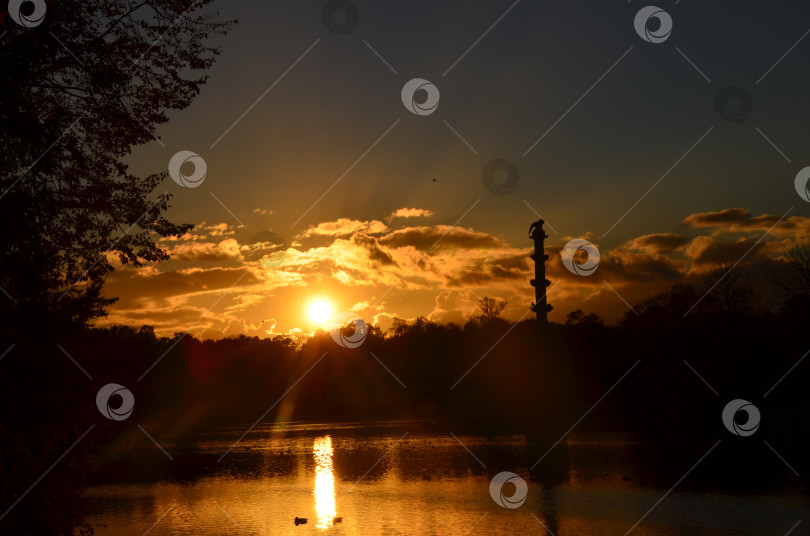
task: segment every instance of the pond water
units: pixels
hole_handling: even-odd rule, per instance
[[[548,448],[533,449],[524,436],[487,437],[441,431],[413,431],[398,423],[261,426],[233,446],[245,429],[224,429],[189,440],[161,444],[172,460],[155,447],[113,465],[94,486],[86,490],[97,534],[122,536],[331,534],[336,535],[516,535],[521,534],[592,535],[656,534],[661,535],[783,535],[809,515],[807,487],[787,470],[766,485],[726,490],[711,477],[712,470],[734,445],[706,443],[678,460],[678,451],[620,435],[592,434],[571,435],[531,469]],[[490,494],[491,479],[503,470],[515,473],[527,483],[526,501],[516,508],[500,507]],[[500,489],[508,501],[520,487],[512,480]],[[793,536],[808,533],[810,518],[790,532]],[[668,455],[676,457],[671,471],[661,470]],[[294,517],[307,518],[307,524],[294,524]],[[699,460],[687,477],[683,474]],[[660,452],[660,459],[648,454]]]

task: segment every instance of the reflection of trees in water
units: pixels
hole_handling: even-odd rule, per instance
[[[549,487],[544,487],[539,491],[540,497],[540,511],[536,514],[538,519],[548,533],[555,535],[559,534],[560,526],[560,515],[558,511],[556,496],[556,489],[553,485]]]
[[[531,486],[530,493],[539,494],[539,511],[534,513],[540,521],[551,534],[558,534],[560,522],[556,500],[556,488],[561,485],[567,485],[570,481],[571,462],[567,445],[564,440],[556,446],[548,441],[534,442],[530,440],[527,444],[526,453],[526,463],[529,468]]]

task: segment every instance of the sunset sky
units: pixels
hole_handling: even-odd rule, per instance
[[[486,295],[507,299],[506,319],[521,319],[532,301],[529,226],[538,213],[547,221],[551,320],[562,321],[574,308],[596,313],[615,323],[628,309],[608,284],[631,304],[722,262],[735,263],[784,215],[784,219],[748,254],[743,264],[763,263],[810,233],[810,206],[793,189],[796,172],[809,165],[810,113],[810,39],[805,40],[810,6],[790,6],[781,12],[766,4],[659,2],[673,19],[672,37],[659,45],[643,41],[632,26],[639,2],[604,2],[597,6],[505,0],[472,6],[464,1],[438,7],[431,2],[357,3],[361,15],[356,30],[346,35],[333,34],[323,25],[321,2],[217,2],[221,17],[240,19],[221,43],[222,54],[199,98],[158,130],[158,140],[138,148],[127,161],[141,175],[165,170],[172,155],[183,149],[198,153],[208,165],[205,181],[198,188],[184,188],[167,179],[163,186],[174,195],[169,218],[197,225],[185,238],[161,242],[173,255],[172,262],[115,271],[107,280],[106,294],[121,297],[102,323],[151,324],[162,336],[188,330],[196,336],[265,335],[316,328],[305,312],[312,300],[325,299],[336,310],[351,310],[386,329],[392,316],[461,322],[477,310],[476,301]],[[558,251],[571,238],[585,238],[598,245],[603,258],[594,276],[575,276],[563,268]],[[410,113],[401,103],[401,87],[414,77],[429,80],[441,92],[437,111],[424,117]],[[490,192],[482,181],[483,166],[497,157],[511,162],[521,173],[517,189],[506,196]],[[744,89],[754,102],[750,115],[741,122],[726,121],[715,109],[716,95],[728,85]],[[279,263],[262,263],[250,248],[256,234],[271,230],[289,245]]]

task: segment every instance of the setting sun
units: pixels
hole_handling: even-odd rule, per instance
[[[308,311],[309,316],[312,321],[319,324],[324,324],[330,319],[332,312],[331,306],[326,301],[319,300],[311,304]]]

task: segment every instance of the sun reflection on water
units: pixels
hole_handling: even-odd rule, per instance
[[[330,527],[336,514],[336,508],[333,463],[333,450],[331,437],[329,435],[314,439],[313,449],[316,467],[315,487],[314,492],[318,523],[317,527],[324,530]]]

